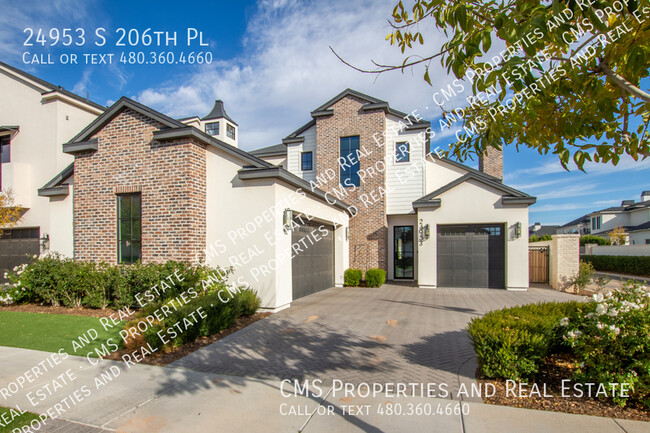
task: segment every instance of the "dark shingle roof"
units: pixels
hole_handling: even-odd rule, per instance
[[[227,120],[236,125],[237,123],[229,117],[226,111],[222,100],[215,100],[215,103],[210,113],[201,119],[203,121],[207,120],[223,118]]]
[[[0,66],[7,68],[13,72],[39,84],[49,89],[48,93],[55,91],[59,92],[71,98],[89,105],[97,109],[102,110],[106,110],[106,107],[82,97],[63,88],[63,87],[55,85],[21,70],[13,67],[5,63],[0,61]]]
[[[544,235],[553,235],[557,233],[557,229],[561,228],[560,227],[559,225],[545,225],[547,226],[542,226],[537,231],[533,230],[535,226],[530,226],[529,229],[529,236],[535,235],[540,237]]]
[[[580,223],[589,223],[590,220],[589,215],[584,215],[580,217],[560,226],[561,227],[567,227],[579,224]]]
[[[280,156],[284,155],[285,157],[287,153],[287,148],[285,144],[278,144],[254,150],[249,152],[252,155],[258,156],[259,157]]]

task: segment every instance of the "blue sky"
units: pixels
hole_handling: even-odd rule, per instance
[[[58,0],[54,2],[0,0],[3,12],[0,18],[0,60],[85,96],[101,104],[110,104],[122,96],[130,97],[174,117],[207,114],[215,99],[223,99],[230,116],[240,125],[240,147],[248,150],[279,143],[282,138],[310,119],[309,112],[347,87],[387,100],[395,108],[408,112],[416,109],[428,119],[437,119],[440,113],[432,101],[433,92],[454,80],[440,67],[431,74],[435,88],[421,80],[421,71],[370,76],[356,72],[339,62],[329,50],[330,45],[345,58],[360,66],[370,66],[370,58],[390,62],[400,59],[400,51],[383,41],[388,31],[386,18],[392,11],[394,0],[317,1],[297,0],[222,1],[140,1]],[[505,183],[538,197],[538,202],[530,208],[530,221],[546,224],[564,223],[588,212],[620,203],[624,199],[638,199],[642,190],[650,190],[650,160],[641,162],[624,159],[617,166],[589,165],[587,174],[574,170],[567,174],[553,155],[543,156],[529,149],[506,148],[505,153]],[[151,47],[114,47],[118,27],[142,31],[149,29],[178,33],[178,47],[155,47],[156,52],[171,51],[175,53],[206,50],[213,54],[211,65],[124,65],[115,61],[112,65],[70,65],[24,64],[23,53],[51,54],[55,60],[62,54],[119,53],[123,51],[152,51]],[[84,47],[23,47],[27,29],[84,28],[89,38]],[[184,47],[186,31],[190,27],[202,32],[208,47]],[[91,46],[93,32],[100,27],[106,28],[108,43],[103,47]],[[438,33],[424,34],[431,46],[438,46],[443,39]]]

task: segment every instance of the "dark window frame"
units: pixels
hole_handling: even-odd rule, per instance
[[[142,198],[141,193],[116,194],[117,226],[117,262],[120,264],[132,264],[142,260]],[[128,217],[122,217],[122,207],[126,198],[128,198],[128,204],[129,208]],[[137,212],[137,216],[132,215],[133,207],[132,198],[138,197]],[[123,236],[122,229],[123,223],[129,222],[129,236]],[[130,243],[129,247],[130,249],[128,260],[124,260],[123,248],[127,246],[126,243]],[[137,236],[134,236],[133,221],[139,221]]]
[[[313,169],[313,152],[311,151],[304,151],[306,152],[301,152],[301,171],[312,171]],[[309,156],[309,160],[308,161],[309,166],[307,169],[306,166],[305,156]]]
[[[214,122],[206,123],[205,127],[205,131],[208,135],[215,136],[219,135],[220,129],[219,121]],[[216,134],[214,134],[209,130],[212,129],[208,127],[215,126],[216,124]]]
[[[339,164],[340,184],[344,187],[360,187],[360,181],[359,173],[360,169],[360,161],[357,157],[360,145],[360,138],[358,135],[352,136],[340,137],[339,144],[340,142],[340,157],[344,159],[348,164]],[[350,163],[349,155],[353,155],[356,162],[353,164]],[[349,179],[349,183],[345,181]]]
[[[395,163],[405,163],[410,162],[410,142],[396,142],[395,149]],[[400,148],[404,146],[406,147],[406,151],[402,152]]]
[[[226,136],[234,140],[236,139],[236,130],[234,126],[230,124],[227,124],[226,127]]]

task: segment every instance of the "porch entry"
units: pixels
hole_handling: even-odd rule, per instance
[[[395,279],[414,279],[414,231],[413,226],[394,226],[394,253],[393,257],[394,275],[393,273]]]

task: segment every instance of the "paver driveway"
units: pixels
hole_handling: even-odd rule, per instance
[[[531,289],[527,292],[481,289],[423,289],[389,284],[377,289],[361,288],[332,288],[295,301],[291,308],[269,317],[179,360],[172,365],[199,371],[238,376],[289,379],[320,379],[327,384],[334,378],[357,384],[362,382],[373,383],[401,382],[412,383],[446,383],[451,391],[457,387],[460,380],[473,379],[476,366],[475,357],[465,327],[470,319],[494,309],[540,301],[580,299],[575,296],[546,289]]]

